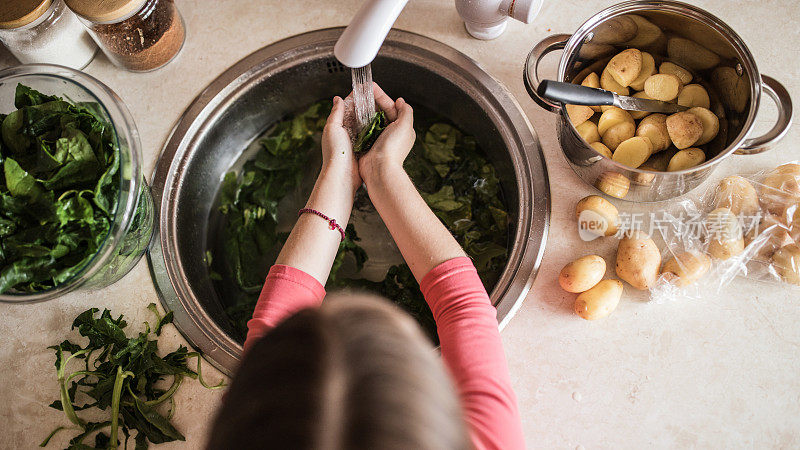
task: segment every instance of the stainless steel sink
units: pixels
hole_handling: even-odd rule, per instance
[[[186,338],[206,355],[215,366],[229,374],[235,369],[242,347],[230,334],[221,304],[204,264],[204,250],[212,238],[209,220],[222,176],[233,166],[249,143],[275,121],[317,100],[350,92],[350,72],[333,58],[333,47],[343,28],[314,31],[291,37],[254,52],[220,75],[190,105],[169,137],[155,171],[152,189],[158,217],[156,234],[148,256],[153,277],[165,308],[174,311],[176,325]],[[501,328],[513,316],[532,284],[544,250],[548,227],[550,202],[547,173],[538,138],[521,109],[509,92],[472,60],[447,45],[413,33],[392,30],[372,66],[374,78],[392,97],[402,96],[413,105],[420,105],[444,116],[475,137],[497,169],[514,224],[512,232],[513,245],[508,264],[491,294]]]

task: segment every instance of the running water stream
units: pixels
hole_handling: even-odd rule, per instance
[[[374,94],[372,86],[372,79],[371,64],[365,66],[351,69],[352,77],[353,96],[356,122],[357,126],[355,135],[366,127],[376,112]]]

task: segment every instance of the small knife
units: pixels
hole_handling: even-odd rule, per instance
[[[656,100],[644,99],[628,96],[622,96],[610,91],[569,83],[547,80],[542,80],[536,92],[542,97],[567,104],[591,106],[612,105],[624,110],[654,112],[659,113],[674,113],[684,111],[689,108],[677,104]]]

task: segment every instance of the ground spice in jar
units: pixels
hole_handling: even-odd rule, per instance
[[[185,39],[185,27],[173,0],[146,0],[139,10],[119,21],[92,21],[95,16],[89,15],[79,9],[73,8],[81,18],[92,22],[87,24],[91,34],[112,62],[121,67],[133,71],[148,71],[156,69],[166,64],[176,56],[181,49]],[[82,0],[67,0],[67,5],[84,4]]]

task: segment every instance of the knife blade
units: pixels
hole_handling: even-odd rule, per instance
[[[611,91],[568,83],[549,80],[543,80],[536,91],[539,95],[548,99],[574,105],[597,106],[609,105],[618,107],[624,110],[664,113],[674,113],[687,110],[687,107],[658,100],[646,99],[620,95]]]

